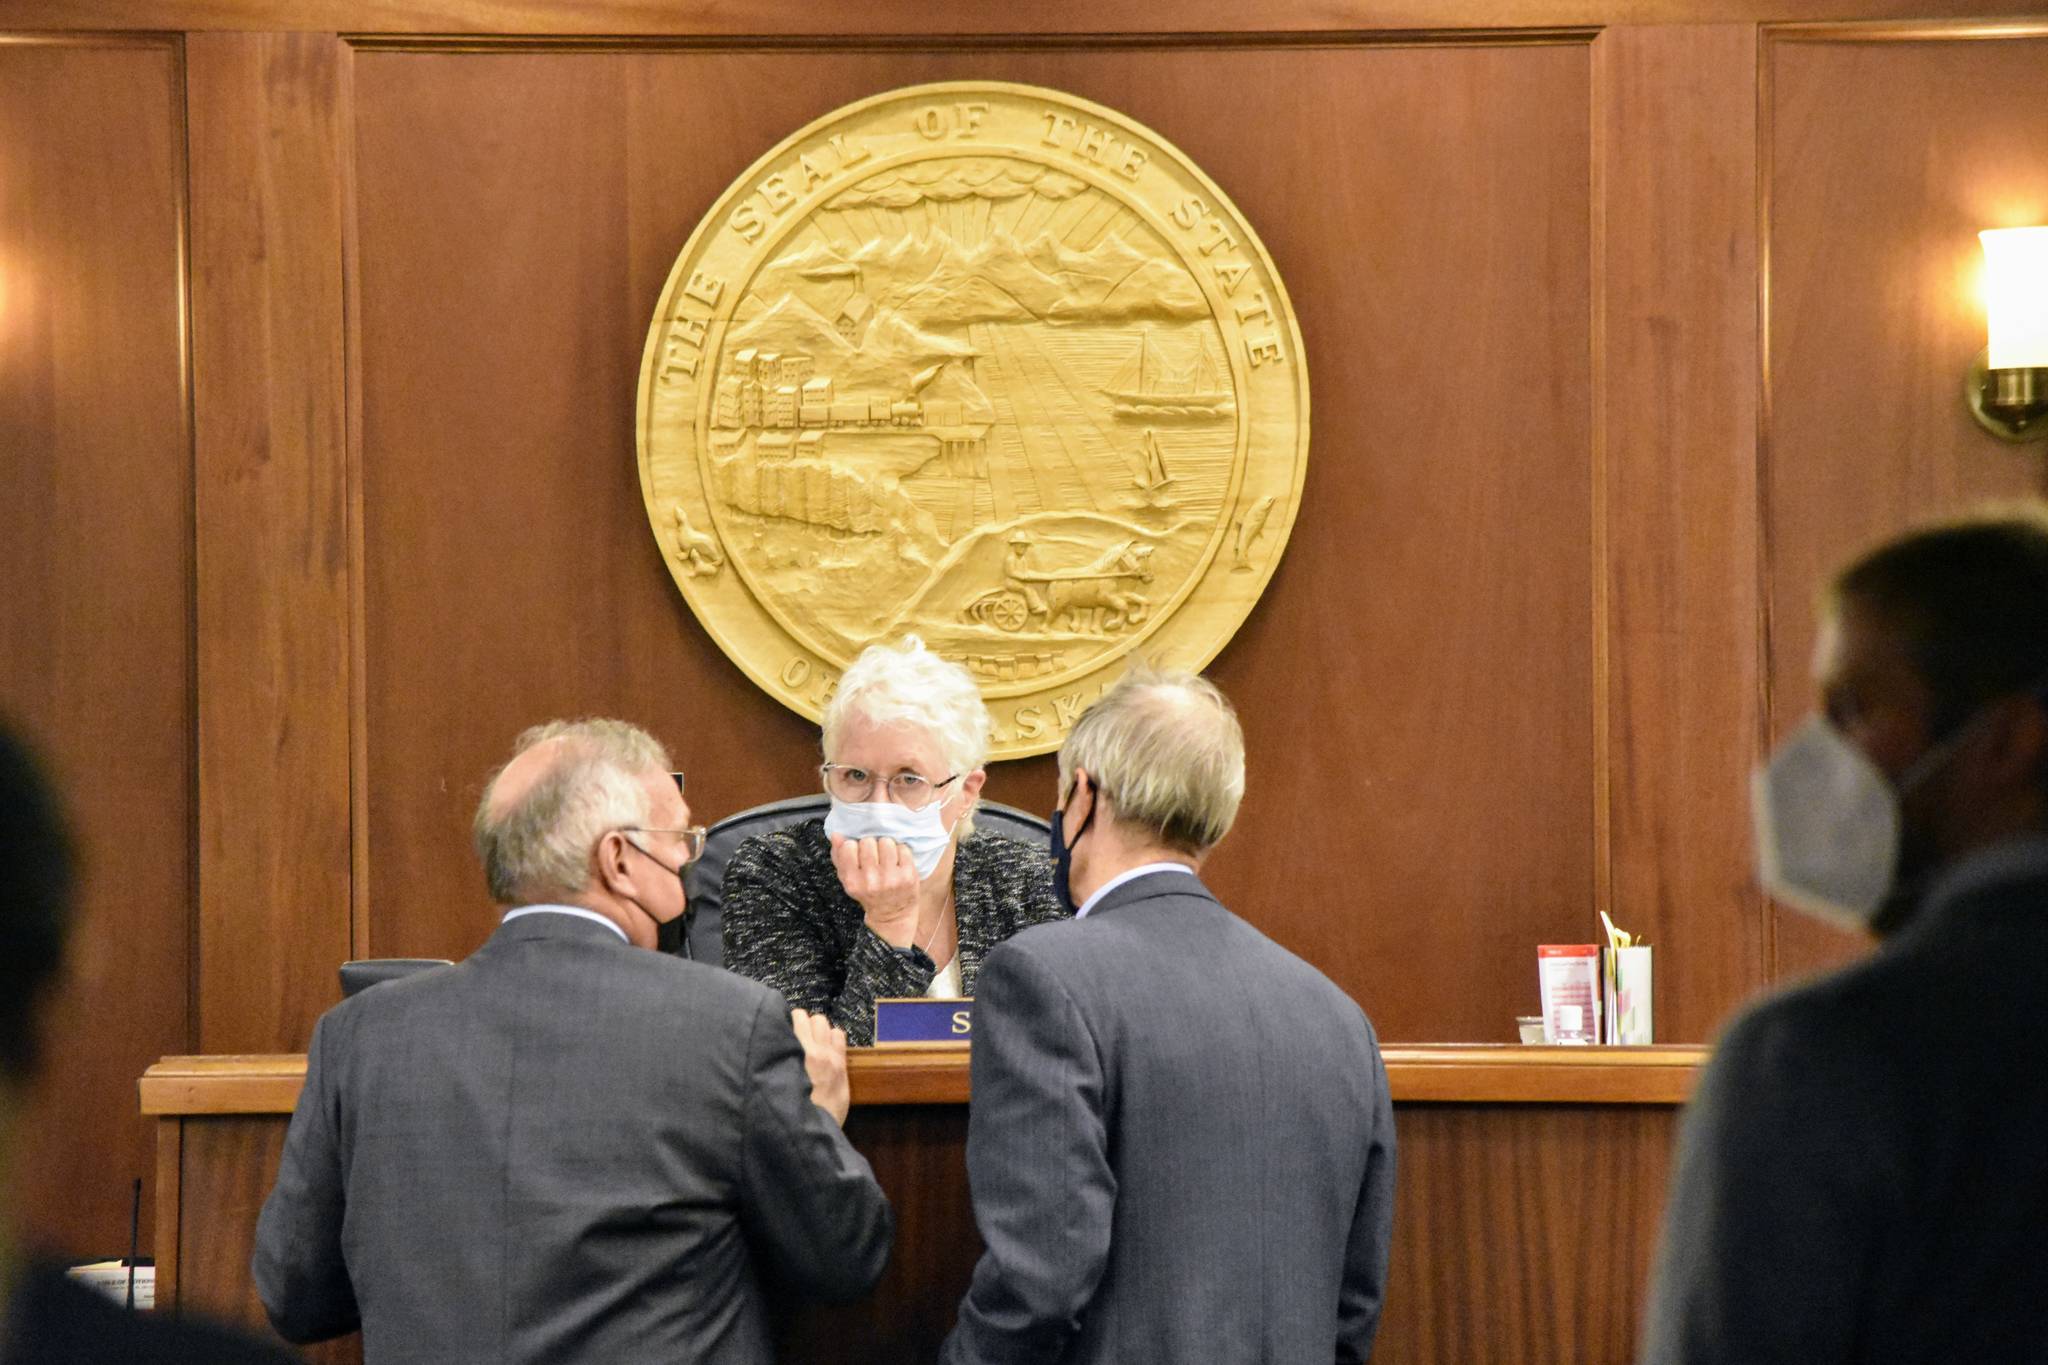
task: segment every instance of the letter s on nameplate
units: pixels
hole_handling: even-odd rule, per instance
[[[971,1038],[972,1000],[963,999],[914,997],[877,999],[876,1005],[875,1043],[877,1047],[900,1046],[968,1046]]]

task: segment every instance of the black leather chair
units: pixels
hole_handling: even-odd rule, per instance
[[[351,996],[369,987],[420,971],[453,964],[447,959],[394,958],[357,960],[343,963],[339,970],[341,986],[344,997]]]
[[[722,881],[731,857],[743,840],[826,815],[831,799],[820,793],[765,804],[730,815],[709,828],[703,854],[684,871],[690,906],[687,931],[665,925],[660,944],[665,950],[713,965],[722,965]],[[976,828],[1043,845],[1050,835],[1047,819],[1000,803],[982,801],[975,810]]]

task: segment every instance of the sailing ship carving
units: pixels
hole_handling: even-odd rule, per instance
[[[1118,371],[1104,391],[1110,399],[1114,416],[1132,418],[1223,418],[1235,415],[1234,393],[1224,382],[1205,345],[1198,349],[1192,361],[1175,364],[1152,339],[1150,328],[1141,331],[1136,353]]]

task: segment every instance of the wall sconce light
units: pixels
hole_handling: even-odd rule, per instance
[[[1984,295],[1987,311],[1989,346],[1977,357],[1966,383],[1966,398],[1976,422],[2006,442],[2048,441],[2048,226],[1987,230],[1979,234],[1985,257]]]

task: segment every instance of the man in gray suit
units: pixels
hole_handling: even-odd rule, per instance
[[[1074,920],[1026,929],[985,959],[974,1024],[968,1163],[977,1223],[986,1247],[941,1358],[946,1362],[1271,1363],[1366,1360],[1379,1320],[1393,1215],[1394,1134],[1387,1084],[1372,1027],[1360,1008],[1319,972],[1222,907],[1195,874],[1232,822],[1244,787],[1242,734],[1225,698],[1199,677],[1134,671],[1080,718],[1059,756],[1059,807],[1052,822],[1057,887],[1081,903]]]
[[[644,732],[616,721],[538,726],[489,785],[476,818],[476,839],[494,898],[510,908],[491,940],[464,962],[374,987],[330,1010],[317,1025],[278,1180],[260,1219],[252,1270],[273,1324],[291,1341],[316,1341],[362,1327],[365,1362],[758,1362],[773,1358],[762,1290],[768,1276],[827,1298],[860,1295],[880,1276],[892,1238],[891,1211],[868,1166],[839,1131],[848,1106],[844,1036],[757,983],[652,951],[657,926],[684,913],[680,868],[702,848],[664,750]]]

